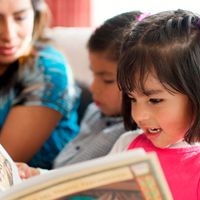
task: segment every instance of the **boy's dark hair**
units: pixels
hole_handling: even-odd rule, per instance
[[[120,14],[109,19],[104,22],[101,26],[97,28],[91,36],[88,42],[87,46],[90,52],[100,52],[105,53],[105,54],[109,60],[118,61],[119,59],[120,49],[121,45],[124,35],[124,31],[127,31],[127,29],[131,28],[132,23],[134,23],[136,19],[136,17],[140,16],[142,13],[138,11],[131,11],[133,12],[128,12]]]
[[[130,30],[132,26],[136,21],[136,20],[142,13],[139,11],[131,11],[133,12],[128,12],[117,15],[107,20],[99,27],[94,31],[89,40],[87,44],[87,46],[90,52],[94,52],[103,53],[106,57],[108,59],[112,61],[118,62],[120,55],[120,51],[122,43],[125,33]],[[132,129],[136,129],[137,125],[133,122],[130,127]]]
[[[131,103],[128,94],[136,89],[144,93],[144,84],[146,76],[150,73],[155,73],[161,84],[170,92],[174,93],[179,92],[188,96],[192,104],[195,118],[192,126],[185,135],[185,140],[190,143],[196,141],[200,141],[200,21],[199,16],[191,12],[182,10],[178,10],[174,11],[168,11],[159,13],[146,18],[135,26],[126,37],[121,50],[121,57],[119,63],[117,78],[119,86],[123,92],[123,106],[122,106],[125,124],[128,129],[134,121],[131,117]],[[139,78],[135,78],[139,75]]]

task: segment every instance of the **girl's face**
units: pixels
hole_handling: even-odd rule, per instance
[[[155,77],[156,76],[149,75],[145,83],[145,95],[138,91],[135,91],[130,94],[130,97],[132,101],[131,105],[132,109],[131,113],[133,118],[141,129],[143,129],[144,133],[151,142],[157,147],[164,148],[176,143],[182,140],[186,132],[191,126],[194,116],[192,110],[192,106],[187,96],[179,93],[174,93],[176,94],[169,93]]]
[[[105,55],[101,53],[97,53],[89,52],[90,65],[92,73],[93,73],[93,80],[90,88],[93,98],[93,100],[100,109],[104,114],[109,116],[120,115],[121,113],[121,93],[118,87],[116,80],[117,66],[117,62],[113,61],[108,60],[110,59],[105,58]]]
[[[31,43],[34,24],[34,13],[32,5],[31,0],[0,0],[0,67],[6,65],[7,65],[15,61],[21,56],[27,53]]]

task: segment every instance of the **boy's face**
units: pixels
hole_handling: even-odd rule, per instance
[[[107,57],[106,59],[105,54],[93,52],[89,52],[90,66],[91,70],[93,74],[93,80],[90,87],[91,93],[92,91],[93,100],[100,109],[105,115],[111,116],[120,115],[121,113],[121,93],[117,85],[116,79],[117,67],[117,62],[113,61],[110,61]]]
[[[143,129],[144,133],[151,142],[156,146],[162,148],[167,147],[178,142],[183,139],[184,135],[191,126],[194,116],[192,110],[192,106],[187,96],[180,93],[169,93],[163,86],[155,77],[150,74],[147,78],[144,86],[145,90],[145,94],[138,91],[131,92],[130,97],[132,101],[131,105],[132,109],[132,117],[140,128]]]

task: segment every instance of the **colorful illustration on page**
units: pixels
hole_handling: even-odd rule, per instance
[[[0,190],[4,190],[11,186],[12,184],[13,186],[13,179],[12,168],[10,163],[7,158],[6,159],[2,153],[1,151],[0,153]]]

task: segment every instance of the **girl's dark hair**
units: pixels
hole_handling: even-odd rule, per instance
[[[125,124],[128,129],[134,121],[131,117],[131,103],[128,94],[136,89],[144,93],[144,84],[146,76],[150,73],[155,73],[161,84],[170,92],[174,93],[178,92],[188,96],[192,104],[195,117],[192,125],[185,136],[185,140],[190,143],[196,141],[200,141],[200,62],[200,21],[199,16],[191,12],[182,10],[178,10],[174,11],[168,11],[159,13],[146,18],[137,24],[127,35],[122,47],[117,76],[118,83],[123,93],[123,106],[122,106]],[[135,79],[139,74],[139,78]]]
[[[124,36],[124,32],[131,28],[131,24],[135,22],[136,18],[142,14],[142,13],[138,11],[135,11],[131,12],[127,12],[113,17],[105,21],[101,26],[97,28],[91,36],[88,42],[87,46],[90,52],[100,52],[105,53],[108,59],[115,61],[119,60],[120,49],[122,41]]]

